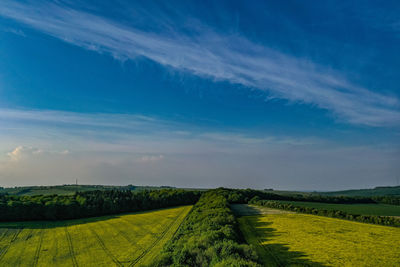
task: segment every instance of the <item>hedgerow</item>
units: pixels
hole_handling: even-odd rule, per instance
[[[223,196],[223,189],[211,190],[203,194],[181,226],[175,236],[167,245],[162,252],[160,257],[153,263],[153,266],[259,266],[256,253],[249,245],[243,243],[240,234],[237,221],[230,208],[227,198]]]
[[[343,219],[355,221],[359,222],[376,224],[390,226],[400,227],[400,219],[390,216],[363,215],[355,214],[351,214],[343,211],[335,210],[330,210],[318,209],[310,207],[306,207],[298,206],[291,204],[282,203],[277,201],[261,200],[257,197],[255,197],[249,201],[249,204],[253,204],[273,208],[286,210],[303,213],[324,216]]]

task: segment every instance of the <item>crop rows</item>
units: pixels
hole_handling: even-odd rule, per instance
[[[399,245],[400,235],[400,228],[366,224],[344,220],[304,214],[282,212],[249,216],[244,216],[239,218],[240,227],[248,243],[253,244],[265,266],[309,265],[317,266],[400,266],[400,249]]]
[[[192,207],[189,206],[116,216],[100,217],[100,218],[69,221],[68,224],[62,223],[47,223],[45,228],[39,223],[21,223],[12,225],[5,223],[0,224],[0,266],[7,266],[25,265],[34,266],[126,266],[141,265],[149,259],[157,256],[158,252],[176,230]],[[148,253],[152,257],[147,257]]]

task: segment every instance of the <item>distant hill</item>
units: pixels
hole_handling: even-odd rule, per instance
[[[166,188],[175,188],[168,186],[142,186],[128,185],[124,186],[102,185],[86,185],[64,184],[66,185],[44,186],[32,186],[14,187],[4,188],[0,187],[0,194],[4,194],[24,196],[41,195],[49,195],[53,194],[64,195],[68,195],[73,194],[77,191],[83,192],[85,191],[102,190],[129,190],[133,191],[148,190],[154,190]],[[304,196],[313,195],[340,196],[361,196],[365,197],[380,196],[396,196],[400,197],[400,186],[387,186],[385,187],[376,187],[372,189],[356,189],[339,191],[323,192],[311,192],[291,191],[267,189],[264,189],[264,191],[282,195],[291,196],[300,195]],[[207,189],[193,188],[183,188],[181,189],[196,190],[205,190]]]
[[[131,185],[123,186],[101,185],[78,185],[71,184],[67,185],[45,186],[28,186],[20,187],[0,188],[0,194],[5,193],[11,195],[27,196],[38,195],[50,195],[54,194],[63,195],[68,195],[73,194],[77,191],[83,192],[85,191],[102,190],[113,190],[111,189],[120,190],[128,190],[137,191],[149,189],[155,189],[170,188],[172,187],[164,186],[157,187],[153,186],[137,186]]]
[[[386,186],[384,187],[376,187],[372,189],[362,189],[346,190],[342,191],[322,192],[317,192],[318,194],[330,196],[363,196],[367,197],[378,196],[400,196],[400,186]]]
[[[278,190],[270,189],[264,189],[263,191],[277,194],[287,196],[307,196],[314,195],[337,196],[359,196],[363,197],[384,196],[395,196],[400,197],[400,186],[382,186],[369,189],[356,189],[337,191],[320,192],[318,191],[307,192],[297,191]]]

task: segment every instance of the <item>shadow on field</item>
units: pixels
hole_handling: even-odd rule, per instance
[[[149,210],[133,212],[117,214],[113,215],[108,215],[96,217],[92,217],[77,219],[66,220],[56,221],[32,221],[10,222],[0,222],[0,228],[21,229],[35,229],[52,228],[68,226],[79,225],[91,223],[113,219],[121,218],[121,216],[142,214],[168,209],[172,209],[177,207],[169,207],[165,208]]]
[[[233,211],[235,215],[242,216],[257,215],[261,215],[262,213],[260,210],[252,206],[245,204],[232,204],[234,205],[230,205],[232,211]]]
[[[298,251],[289,251],[289,244],[265,244],[259,247],[264,249],[263,257],[261,257],[265,263],[269,266],[309,266],[320,267],[327,266],[320,263],[312,261],[306,258],[308,254]],[[258,220],[254,223],[252,223],[252,227],[254,231],[254,235],[256,235],[259,243],[263,243],[271,240],[273,237],[281,235],[277,230],[271,227],[272,222],[265,222]]]
[[[109,216],[105,216],[89,218],[78,219],[58,221],[34,221],[12,222],[4,222],[0,223],[0,228],[20,229],[24,228],[25,229],[37,229],[52,228],[68,226],[79,225],[96,222],[109,220],[110,219],[118,218],[121,216],[115,215],[111,215]]]

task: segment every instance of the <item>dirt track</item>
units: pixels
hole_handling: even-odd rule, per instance
[[[241,204],[232,204],[231,207],[234,213],[239,216],[248,216],[252,215],[269,214],[275,214],[290,213],[287,211],[285,211],[277,209],[273,209],[266,207],[257,206],[253,205]]]

